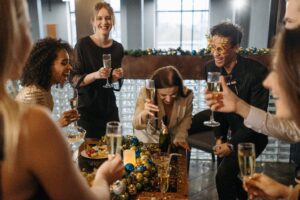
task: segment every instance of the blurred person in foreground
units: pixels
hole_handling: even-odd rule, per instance
[[[274,47],[275,55],[273,62],[272,70],[267,78],[264,82],[264,86],[271,89],[275,99],[276,113],[276,117],[281,120],[291,120],[297,127],[300,127],[300,90],[299,86],[300,82],[300,28],[298,28],[291,30],[284,29],[277,37],[276,43]],[[253,177],[245,178],[245,186],[252,198],[257,197],[261,197],[267,199],[299,199],[300,183],[294,188],[283,185],[275,181],[263,174],[254,174]],[[297,132],[295,134],[295,141],[299,141],[299,137],[300,133],[298,128]],[[285,135],[280,138],[286,137]]]
[[[53,98],[51,92],[51,86],[58,84],[62,85],[68,80],[72,67],[70,61],[70,54],[72,54],[72,49],[69,44],[59,39],[49,38],[44,38],[46,39],[41,39],[36,42],[30,54],[23,71],[21,78],[21,82],[22,88],[16,97],[16,100],[26,104],[37,104],[42,105],[46,107],[52,111],[54,103],[53,102]],[[63,127],[68,125],[73,122],[78,120],[80,118],[77,110],[73,109],[62,113],[58,121],[58,124]]]
[[[0,199],[78,199],[82,200],[101,199],[110,199],[109,185],[114,181],[122,177],[124,169],[120,156],[109,158],[97,171],[93,184],[90,189],[87,183],[71,159],[71,153],[59,127],[52,120],[50,114],[47,109],[38,105],[27,105],[21,104],[12,99],[6,91],[5,84],[8,79],[15,80],[19,78],[32,46],[32,39],[30,35],[29,15],[28,12],[27,1],[21,0],[11,0],[9,1],[1,1],[0,6],[0,10],[3,20],[0,21],[1,30],[0,33],[1,52],[0,57],[0,78],[1,82],[0,87],[0,174]]]

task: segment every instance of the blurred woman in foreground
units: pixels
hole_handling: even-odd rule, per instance
[[[0,12],[3,18],[0,22],[1,29],[0,34],[1,51],[0,58],[0,138],[0,199],[99,199],[110,199],[109,184],[122,176],[124,169],[120,157],[118,156],[111,158],[101,166],[98,170],[92,187],[90,188],[71,159],[71,155],[68,145],[59,129],[51,119],[49,112],[42,107],[34,105],[22,105],[13,100],[6,92],[5,84],[8,79],[19,79],[23,66],[31,49],[32,43],[29,28],[29,18],[28,14],[27,1],[21,0],[12,0],[8,1],[1,1],[0,6]]]

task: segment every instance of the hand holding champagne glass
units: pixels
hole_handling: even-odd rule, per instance
[[[221,85],[219,81],[220,73],[221,72],[208,72],[207,81],[207,85],[208,93],[209,91],[212,95],[213,99],[219,98],[218,97],[219,93],[221,89]],[[210,120],[208,121],[204,121],[204,125],[211,127],[216,127],[220,125],[220,123],[214,120],[213,110],[212,112],[211,110]]]
[[[111,69],[111,54],[103,54],[102,58],[103,60],[103,67],[109,69]],[[106,80],[106,84],[102,87],[107,88],[111,88],[111,85],[109,84],[108,77]]]
[[[108,150],[109,154],[114,155],[118,153],[119,154],[121,154],[122,142],[122,127],[120,122],[114,121],[110,121],[112,122],[108,122],[106,126],[106,137]]]
[[[238,158],[241,175],[242,177],[247,176],[251,176],[254,174],[256,165],[256,160],[255,147],[254,143],[239,143],[238,146]]]

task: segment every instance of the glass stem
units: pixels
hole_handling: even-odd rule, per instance
[[[214,118],[214,112],[212,111],[211,110],[210,121],[215,121]]]

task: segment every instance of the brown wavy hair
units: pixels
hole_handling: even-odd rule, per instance
[[[279,78],[280,83],[283,87],[289,100],[289,105],[291,112],[293,116],[293,121],[294,119],[299,126],[300,124],[300,86],[299,88],[300,82],[300,28],[298,28],[291,30],[286,29],[282,29],[281,32],[277,35],[274,47],[273,62],[273,68],[276,68]]]
[[[166,67],[162,67],[156,70],[151,77],[152,80],[154,80],[155,86],[155,88],[159,89],[164,88],[176,87],[177,85],[178,89],[179,93],[178,93],[181,97],[185,97],[190,93],[186,93],[184,90],[183,79],[179,71],[173,66],[164,66]]]

